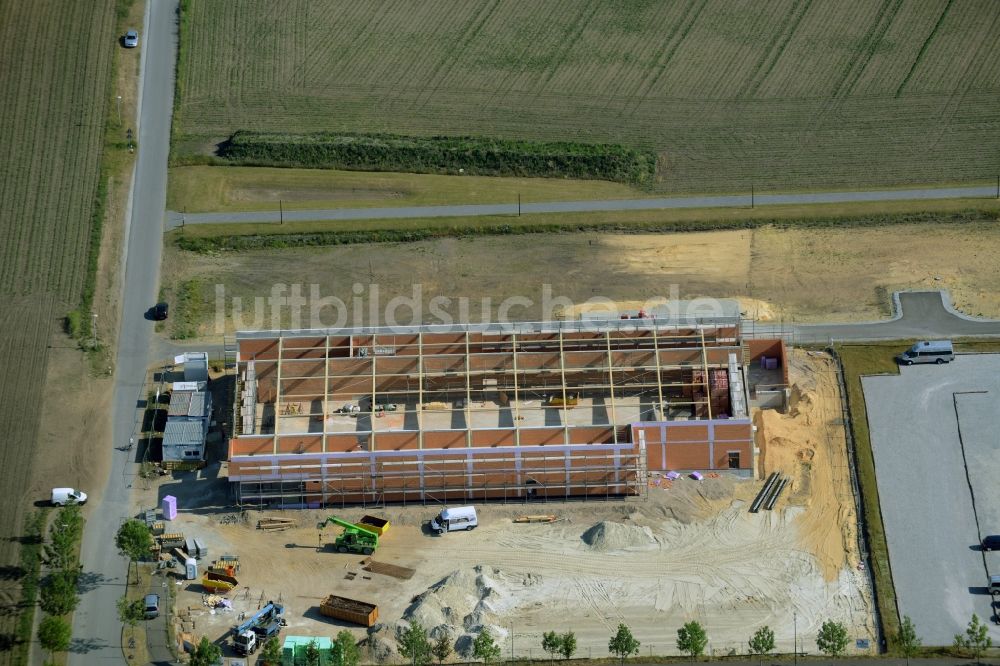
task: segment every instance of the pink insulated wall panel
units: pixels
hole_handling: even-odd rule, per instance
[[[162,501],[162,510],[165,520],[172,520],[176,518],[177,514],[176,497],[167,494]]]

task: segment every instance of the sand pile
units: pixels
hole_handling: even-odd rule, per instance
[[[507,634],[498,617],[514,606],[513,589],[533,586],[540,582],[540,577],[530,574],[509,576],[497,568],[477,566],[473,568],[455,571],[416,597],[403,614],[403,622],[376,625],[369,631],[369,643],[373,657],[382,660],[394,656],[398,651],[397,641],[410,622],[420,622],[433,640],[445,635],[454,642],[455,651],[464,656],[470,656],[473,638],[484,627],[490,630],[495,639],[500,640]]]
[[[827,581],[835,581],[841,568],[857,565],[854,506],[849,477],[841,399],[835,365],[828,355],[795,350],[790,358],[791,397],[787,415],[771,410],[762,410],[755,415],[758,442],[762,452],[761,462],[764,475],[777,471],[790,476],[791,482],[784,501],[779,501],[779,508],[786,503],[808,507],[798,521],[802,540],[817,557]],[[830,528],[840,524],[840,530]]]
[[[594,525],[582,534],[581,538],[592,550],[601,551],[615,551],[639,548],[646,548],[656,545],[657,541],[650,528],[636,525],[627,525],[610,521],[603,521]]]

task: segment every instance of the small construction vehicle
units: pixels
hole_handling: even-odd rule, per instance
[[[235,652],[243,656],[252,655],[260,646],[266,640],[277,635],[284,624],[284,606],[270,601],[266,606],[246,620],[232,629]]]
[[[373,554],[379,543],[379,533],[363,527],[332,516],[317,524],[317,529],[322,530],[327,524],[332,523],[344,528],[343,532],[337,537],[333,545],[336,551],[342,553],[358,553],[366,555]]]

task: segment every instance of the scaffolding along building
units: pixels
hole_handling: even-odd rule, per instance
[[[738,318],[680,323],[648,319],[479,325],[246,332],[237,334],[237,381],[234,426],[225,471],[240,504],[283,507],[395,502],[451,502],[542,499],[640,494],[652,473],[724,469],[753,474],[755,456],[744,369],[745,355]]]

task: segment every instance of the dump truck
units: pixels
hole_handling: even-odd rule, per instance
[[[378,619],[378,605],[334,595],[329,595],[320,603],[320,613],[324,616],[351,622],[366,627],[372,627]]]
[[[254,653],[263,642],[279,633],[281,628],[284,624],[284,607],[280,604],[270,602],[260,610],[240,624],[232,629],[235,652],[241,655],[246,656]]]
[[[322,530],[327,524],[332,523],[344,527],[343,531],[336,539],[333,546],[336,551],[342,553],[350,552],[371,555],[378,546],[379,536],[376,532],[364,527],[331,516],[317,525],[317,529]]]

